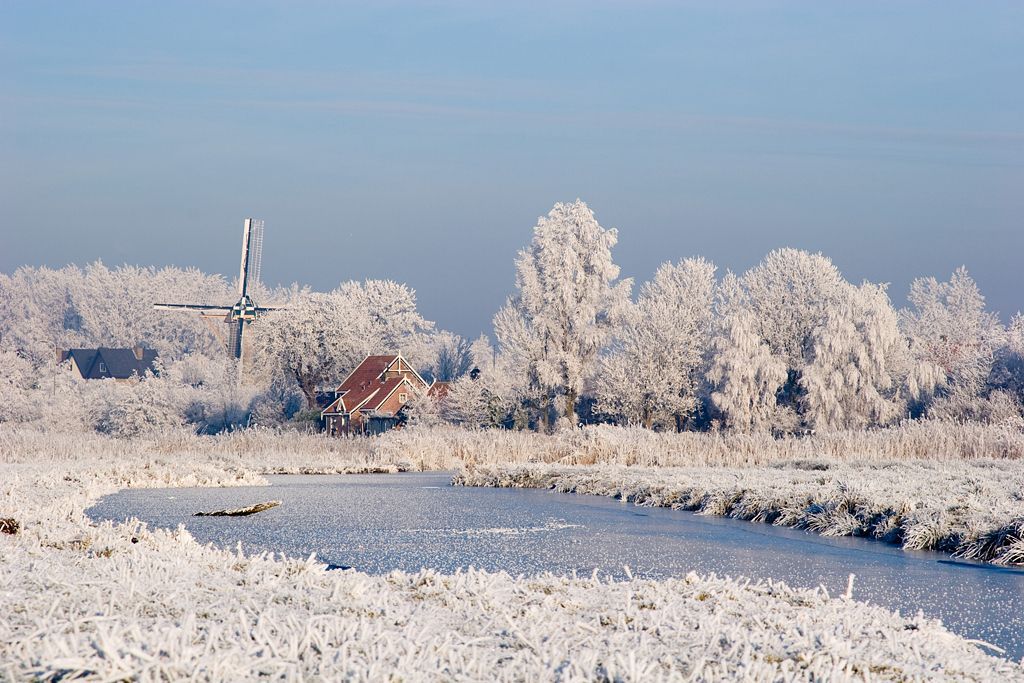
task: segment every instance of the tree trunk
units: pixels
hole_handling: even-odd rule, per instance
[[[544,395],[538,402],[539,406],[539,418],[540,429],[542,433],[546,434],[550,432],[550,398],[548,395]]]
[[[300,388],[307,402],[307,409],[314,410],[319,408],[316,398],[316,387],[314,382],[307,378],[304,378],[299,372],[295,372],[295,377]]]
[[[575,425],[578,421],[575,414],[575,408],[578,396],[578,392],[574,390],[567,390],[565,397],[565,401],[564,416]]]
[[[643,409],[642,420],[643,426],[647,429],[651,429],[653,421],[653,411],[646,407]]]

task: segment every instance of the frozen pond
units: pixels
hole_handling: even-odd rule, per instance
[[[198,540],[232,548],[239,542],[249,551],[266,550],[305,558],[313,552],[324,562],[374,573],[430,567],[447,573],[468,566],[514,574],[550,572],[624,576],[627,565],[635,576],[658,578],[684,575],[690,571],[782,580],[793,586],[825,586],[833,596],[844,593],[849,573],[857,574],[853,597],[913,614],[920,610],[959,634],[999,645],[1014,659],[1024,658],[1024,571],[955,561],[942,554],[904,551],[879,542],[853,538],[827,539],[813,533],[659,508],[640,508],[604,497],[561,494],[545,490],[450,487],[447,474],[424,474],[270,477],[272,488],[257,487],[127,490],[105,498],[87,512],[92,519],[121,521],[133,516],[154,526],[174,528],[182,523]],[[195,511],[245,506],[271,499],[283,500],[282,506],[250,517],[192,517]]]

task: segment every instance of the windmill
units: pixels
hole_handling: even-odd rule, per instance
[[[204,320],[221,319],[230,327],[226,346],[228,357],[242,361],[244,353],[244,337],[246,328],[251,322],[264,313],[277,308],[256,306],[249,293],[260,279],[264,225],[262,220],[247,218],[244,222],[239,280],[239,301],[232,306],[222,306],[199,304],[180,304],[158,303],[154,304],[155,309],[164,310],[197,312]],[[213,328],[217,336],[223,341],[223,337]]]

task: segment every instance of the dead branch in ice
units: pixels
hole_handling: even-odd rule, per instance
[[[275,500],[260,503],[245,507],[233,509],[227,509],[204,512],[197,512],[192,516],[245,516],[254,514],[271,509],[280,505],[282,501]]]

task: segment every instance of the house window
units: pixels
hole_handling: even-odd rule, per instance
[[[405,404],[407,401],[407,394],[405,393],[399,393],[398,399],[401,404]]]
[[[105,363],[101,362],[99,364],[99,371],[102,373],[106,373],[107,369]]]

